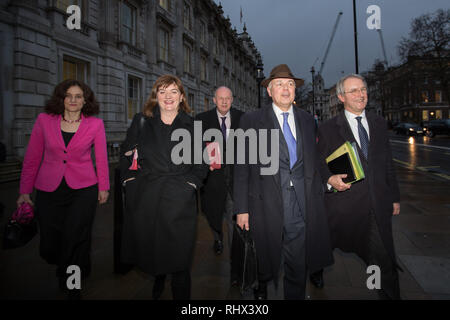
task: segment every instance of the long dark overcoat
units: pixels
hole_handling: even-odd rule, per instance
[[[331,233],[332,244],[334,248],[339,248],[347,252],[354,252],[367,261],[367,249],[370,212],[374,212],[381,238],[390,256],[395,262],[395,253],[392,232],[392,221],[393,203],[401,201],[389,143],[385,119],[366,111],[369,128],[370,142],[369,147],[368,160],[366,161],[358,145],[358,150],[365,173],[365,179],[353,184],[350,189],[343,192],[327,192],[325,196],[327,211]],[[319,126],[318,135],[318,145],[323,183],[326,183],[332,174],[327,167],[325,159],[346,141],[356,142],[344,112]]]
[[[127,168],[131,163],[130,158],[122,154],[128,150],[132,150],[137,143],[140,169],[135,180],[126,183],[125,210],[124,219],[122,249],[122,261],[136,266],[151,275],[166,274],[186,270],[190,267],[195,242],[197,218],[197,212],[196,189],[187,182],[191,182],[200,188],[207,172],[207,165],[193,164],[193,156],[194,126],[193,119],[185,113],[180,111],[171,126],[164,125],[160,118],[159,108],[157,105],[153,117],[147,118],[140,113],[135,116],[131,125],[128,130],[126,139],[121,147],[121,171],[122,181],[135,174]],[[174,164],[171,158],[172,148],[180,142],[170,140],[171,133],[177,129],[184,129],[189,132],[191,139],[191,164]],[[140,120],[144,117],[143,124]]]
[[[201,198],[202,210],[205,214],[212,229],[220,233],[222,232],[223,215],[225,210],[225,202],[227,194],[227,187],[232,195],[233,165],[224,163],[220,169],[209,171],[203,189],[202,187]],[[214,129],[221,130],[217,114],[216,108],[196,115],[196,120],[202,121],[203,132],[209,129]],[[243,112],[232,107],[230,110],[231,122],[231,129],[237,129],[239,124],[240,118]],[[226,177],[225,172],[225,166],[229,166],[230,178]],[[226,147],[223,153],[223,159],[226,159]]]
[[[236,164],[234,175],[234,196],[235,200],[234,213],[249,213],[249,227],[255,242],[258,264],[259,275],[264,280],[277,279],[281,265],[283,230],[283,202],[279,171],[273,175],[262,175],[260,169],[269,165],[263,165],[259,158],[256,164]],[[316,149],[316,129],[313,117],[299,108],[294,106],[295,122],[301,125],[296,129],[302,140],[302,149],[298,151],[303,153],[305,194],[306,254],[306,266],[310,272],[314,272],[333,263],[328,224],[323,200],[324,190],[321,180]],[[240,127],[245,130],[251,129],[277,129],[273,119],[273,110],[271,105],[256,111],[244,114],[241,118]],[[269,150],[271,150],[270,131],[266,137],[258,135],[257,152],[264,138]],[[249,145],[246,143],[246,159],[249,159]],[[283,132],[278,128],[280,136]],[[280,154],[279,149],[276,153]]]

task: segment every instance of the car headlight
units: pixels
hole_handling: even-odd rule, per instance
[[[409,131],[414,131],[414,129],[413,128],[409,128]]]
[[[423,131],[427,131],[427,128],[423,128]]]

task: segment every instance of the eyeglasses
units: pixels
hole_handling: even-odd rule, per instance
[[[348,91],[344,91],[344,93],[348,93],[352,95],[357,95],[358,93],[365,94],[367,93],[367,88],[365,87],[361,87],[363,88],[355,88]]]

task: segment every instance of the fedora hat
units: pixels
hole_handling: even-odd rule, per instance
[[[278,78],[284,78],[293,79],[295,82],[297,87],[299,87],[303,85],[304,81],[303,79],[294,77],[288,66],[285,64],[281,64],[276,66],[272,69],[272,70],[269,77],[263,80],[261,83],[262,86],[267,87],[272,80]]]

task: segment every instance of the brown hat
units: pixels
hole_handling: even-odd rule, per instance
[[[269,77],[263,80],[261,83],[262,86],[267,87],[272,80],[276,78],[286,78],[293,79],[295,82],[297,87],[299,87],[304,84],[304,80],[299,78],[294,77],[288,66],[285,64],[280,64],[272,69],[272,70]]]

